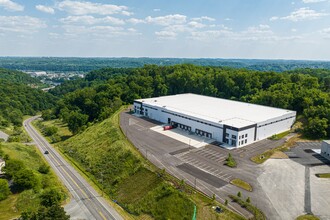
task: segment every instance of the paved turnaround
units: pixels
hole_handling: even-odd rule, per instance
[[[69,190],[73,198],[69,205],[69,209],[66,209],[67,213],[71,215],[71,219],[95,219],[108,220],[112,219],[115,220],[119,220],[124,219],[95,191],[71,165],[67,163],[63,157],[39,134],[31,124],[32,121],[38,118],[38,116],[35,116],[24,121],[24,126],[26,130],[33,140],[38,148],[43,153],[47,150],[50,154],[44,154],[46,159],[52,167],[61,180]]]

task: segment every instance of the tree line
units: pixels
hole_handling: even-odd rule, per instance
[[[330,71],[317,69],[299,70],[281,73],[256,71],[244,69],[236,69],[225,67],[206,67],[184,64],[183,65],[165,66],[148,65],[141,68],[106,68],[93,71],[86,75],[84,79],[66,82],[52,90],[52,94],[61,98],[51,112],[47,110],[46,115],[60,118],[67,122],[71,131],[76,133],[85,128],[91,123],[107,118],[123,104],[131,104],[134,99],[186,93],[193,93],[241,101],[294,110],[305,118],[304,134],[312,138],[321,138],[330,137],[330,99],[329,95],[330,85]]]

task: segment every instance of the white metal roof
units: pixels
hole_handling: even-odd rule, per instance
[[[239,128],[266,121],[267,120],[285,115],[289,113],[294,113],[294,111],[247,103],[218,98],[186,93],[188,94],[183,94],[159,97],[135,100],[137,101],[157,107],[161,107],[172,111],[213,122],[220,124],[224,124]]]

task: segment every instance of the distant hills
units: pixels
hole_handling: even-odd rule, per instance
[[[105,67],[120,68],[132,68],[141,67],[148,64],[151,65],[167,66],[186,63],[203,66],[242,68],[252,70],[281,72],[290,70],[306,68],[316,69],[330,69],[330,61],[314,61],[292,60],[273,60],[251,59],[238,59],[202,58],[198,59],[186,58],[82,58],[66,57],[68,58],[60,57],[0,57],[0,67],[14,70],[31,71],[82,72],[87,72]]]

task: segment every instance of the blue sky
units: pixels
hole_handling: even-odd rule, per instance
[[[0,56],[54,56],[103,57],[198,57],[239,58],[330,60],[330,0],[298,0],[294,1],[280,0],[273,1],[267,0],[160,0],[83,0],[0,0]]]

